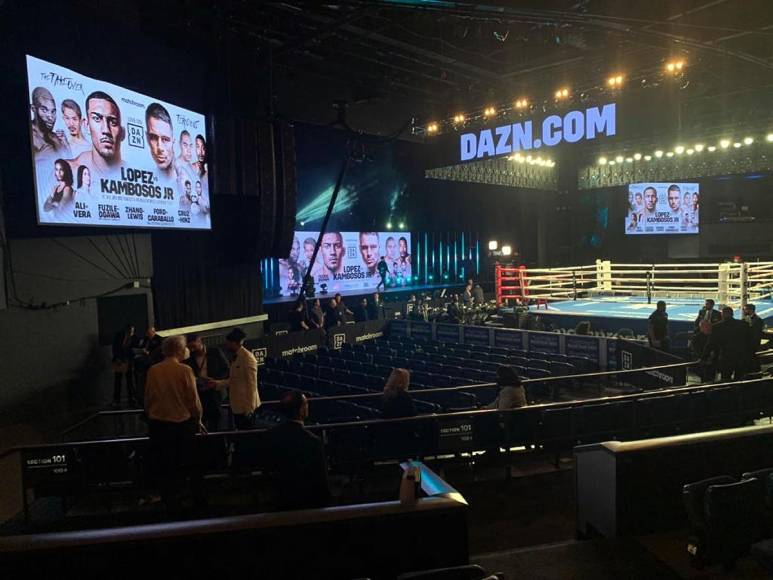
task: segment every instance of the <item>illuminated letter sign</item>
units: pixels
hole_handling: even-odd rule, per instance
[[[616,103],[610,103],[599,107],[594,107],[583,110],[570,111],[562,117],[558,115],[550,115],[537,125],[537,135],[534,134],[534,122],[530,120],[494,128],[483,129],[475,133],[465,133],[460,136],[460,162],[499,156],[544,147],[553,147],[562,143],[576,143],[581,141],[594,139],[600,135],[613,137],[616,133]]]

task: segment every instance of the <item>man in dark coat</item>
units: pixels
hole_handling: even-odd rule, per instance
[[[760,363],[755,354],[761,349],[761,344],[764,332],[764,322],[756,313],[756,306],[753,304],[747,304],[744,309],[744,318],[750,327],[750,344],[749,348],[751,359],[751,370],[756,371],[760,371]]]
[[[300,391],[289,391],[280,398],[280,410],[287,420],[269,431],[264,437],[263,446],[266,465],[277,500],[277,507],[282,510],[317,508],[326,506],[330,497],[324,448],[321,439],[304,428],[304,422],[308,416],[308,400]]]
[[[722,321],[713,326],[704,354],[704,359],[717,358],[722,381],[743,379],[750,366],[749,348],[751,332],[750,326],[746,323],[733,317],[733,309],[725,306],[722,310]]]
[[[202,422],[209,432],[218,431],[220,422],[222,397],[217,389],[206,388],[209,379],[215,380],[226,379],[229,374],[229,363],[223,352],[215,347],[207,348],[199,335],[192,334],[187,336],[187,345],[191,356],[183,362],[191,367],[196,378],[196,386],[203,409]]]

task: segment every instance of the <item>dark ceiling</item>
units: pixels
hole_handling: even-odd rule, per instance
[[[272,55],[279,106],[300,116],[333,115],[329,103],[336,98],[348,101],[358,121],[383,132],[409,115],[419,123],[449,118],[459,111],[470,115],[488,105],[502,106],[524,96],[535,106],[552,101],[553,92],[560,86],[570,86],[575,99],[599,93],[611,72],[625,75],[625,91],[653,89],[664,83],[678,84],[686,123],[748,123],[770,118],[773,107],[773,3],[769,0],[651,0],[647,2],[591,0],[490,1],[484,4],[431,1],[384,1],[323,3],[231,1],[218,3],[218,18],[233,30],[250,36]],[[679,79],[664,78],[664,64],[671,59],[681,59],[687,64]]]

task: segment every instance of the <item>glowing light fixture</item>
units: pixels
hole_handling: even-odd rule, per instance
[[[751,145],[754,141],[755,140],[751,137],[745,137],[743,141],[744,144],[748,146],[749,145]]]
[[[701,152],[703,151],[705,146],[702,144],[696,144],[694,148],[696,152]]]
[[[720,140],[719,144],[721,148],[726,149],[729,147],[731,143],[730,140],[726,139],[721,139],[723,140]]]
[[[619,155],[617,157],[616,155],[615,161],[618,163],[622,163],[624,160],[623,156]]]
[[[663,155],[665,153],[661,150],[656,150],[654,153],[654,154],[656,158],[661,158]]]
[[[498,241],[494,240],[492,240],[488,242],[488,248],[490,251],[494,251],[498,249]]]
[[[769,133],[768,135],[767,133],[766,140],[769,142],[773,142],[773,133]]]
[[[635,153],[633,157],[634,159],[638,161],[639,160],[642,158],[642,154],[640,153]]]
[[[503,245],[501,250],[503,256],[510,256],[512,253],[512,247],[509,245]]]
[[[685,147],[683,146],[679,146],[675,147],[674,151],[677,155],[681,155],[685,151]]]

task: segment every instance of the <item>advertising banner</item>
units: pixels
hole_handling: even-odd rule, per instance
[[[699,183],[637,183],[629,185],[628,202],[628,209],[625,222],[625,233],[629,235],[656,234],[699,234]]]
[[[210,198],[206,149],[206,120],[204,116],[163,101],[108,83],[90,78],[77,72],[27,55],[30,132],[38,224],[193,229],[210,229]]]
[[[559,354],[559,335],[551,333],[534,332],[529,334],[529,352],[540,352],[552,354]]]
[[[460,325],[456,324],[450,324],[436,323],[436,339],[443,342],[450,343],[460,343]]]
[[[566,335],[565,354],[571,356],[580,356],[587,357],[598,364],[600,357],[600,346],[601,342],[598,338],[586,336]]]
[[[494,329],[494,346],[510,348],[520,350],[524,350],[523,334],[524,333],[518,330],[506,329]]]
[[[464,344],[472,344],[489,345],[490,340],[489,335],[489,329],[485,327],[465,326],[463,327]]]
[[[411,236],[409,232],[348,232],[328,231],[324,236],[311,273],[318,291],[324,283],[329,293],[350,290],[375,291],[381,282],[390,287],[406,285],[412,277]],[[319,232],[299,231],[295,234],[289,257],[279,261],[280,295],[298,295],[302,288],[302,279],[311,260]]]

